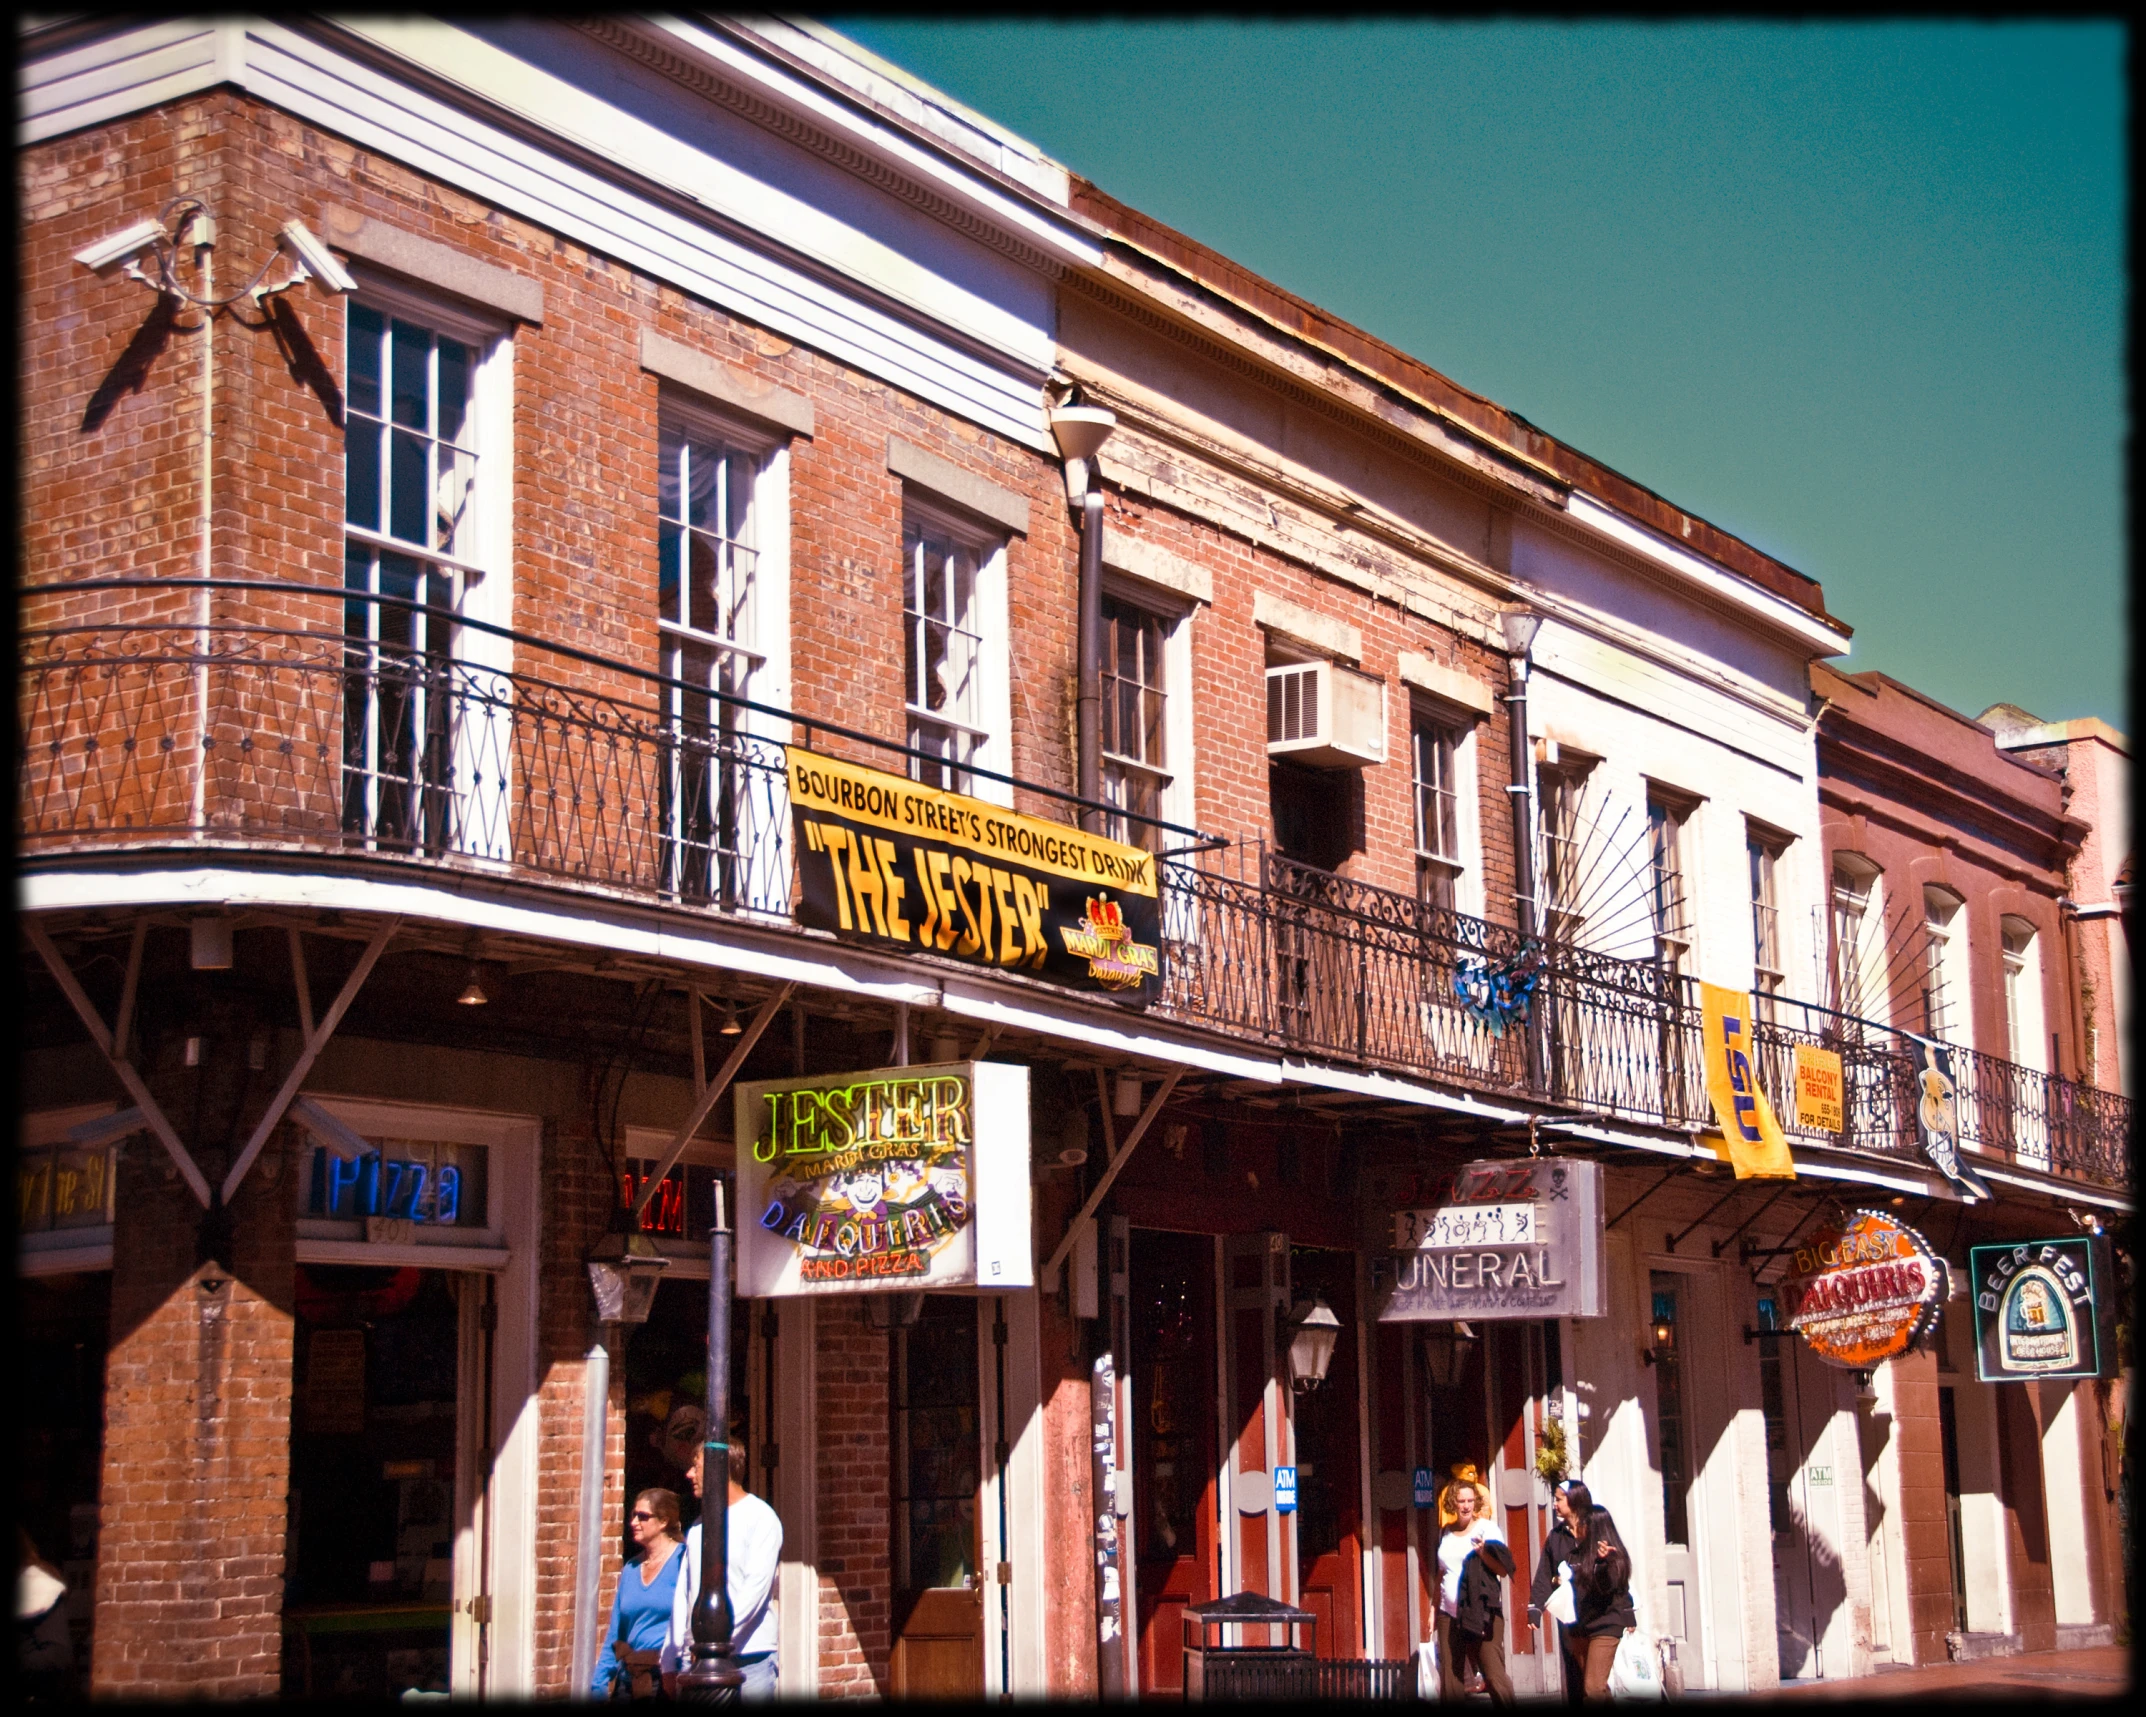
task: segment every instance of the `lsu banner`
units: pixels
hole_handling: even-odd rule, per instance
[[[1159,881],[1155,857],[1145,851],[876,770],[789,746],[786,754],[800,882],[799,922],[860,942],[945,956],[986,967],[1029,972],[1065,985],[1149,1003],[1161,992]]]
[[[1957,1095],[1947,1046],[1910,1033],[1903,1033],[1914,1047],[1915,1087],[1913,1094],[1917,1130],[1924,1153],[1960,1196],[1970,1202],[1991,1197],[1989,1186],[1969,1162],[1961,1147]]]
[[[1795,1178],[1795,1165],[1779,1122],[1757,1080],[1752,1046],[1750,996],[1701,982],[1702,1032],[1708,1095],[1725,1137],[1736,1178]]]

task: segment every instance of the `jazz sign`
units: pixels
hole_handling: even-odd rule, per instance
[[[1035,975],[1054,982],[1147,1003],[1161,993],[1158,862],[1149,852],[887,773],[792,747],[786,753],[801,890],[798,921],[851,940]]]
[[[1935,1324],[1946,1289],[1945,1263],[1917,1232],[1881,1211],[1859,1210],[1842,1223],[1823,1226],[1795,1249],[1783,1287],[1787,1327],[1800,1333],[1817,1357],[1844,1368],[1865,1369],[1903,1353]]]
[[[828,1292],[1022,1288],[1032,1285],[1028,1081],[1025,1066],[961,1062],[749,1083],[736,1088],[739,1200],[738,1293],[750,1297],[810,1295]]]
[[[1607,1309],[1599,1164],[1556,1158],[1478,1161],[1461,1166],[1434,1206],[1388,1212],[1388,1232],[1374,1236],[1370,1251],[1374,1300],[1380,1322],[1601,1316]]]
[[[2083,1234],[2051,1239],[1971,1247],[1969,1259],[1978,1342],[1978,1375],[1983,1382],[2080,1379],[2101,1377],[2114,1342],[2104,1342],[2097,1307],[2097,1286],[2107,1272],[2096,1270],[2096,1242]]]

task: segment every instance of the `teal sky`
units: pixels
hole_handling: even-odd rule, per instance
[[[1857,636],[1846,667],[1881,669],[1969,715],[2003,699],[2050,719],[2092,715],[2126,726],[2129,676],[2124,497],[2125,32],[2118,26],[1935,24],[1148,23],[955,23],[832,17],[835,28],[1027,138],[1109,192],[1383,338],[1812,577]]]

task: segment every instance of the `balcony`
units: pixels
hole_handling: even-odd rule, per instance
[[[425,605],[319,587],[225,582],[210,593],[252,619],[159,618],[27,626],[22,638],[18,703],[18,843],[26,864],[117,848],[276,849],[545,882],[774,927],[793,927],[796,892],[784,748],[764,730],[788,722],[805,744],[891,769],[905,768],[905,747],[760,707],[549,641],[478,625]],[[1709,1119],[1695,994],[1665,970],[1564,944],[1527,947],[1515,931],[1279,857],[1180,852],[1162,864],[1165,979],[1157,1015],[1288,1053],[1405,1074],[1588,1114],[1675,1126]],[[2121,1096],[1956,1049],[1961,1137],[1986,1160],[2127,1189],[2129,1105]],[[1889,1028],[1781,1000],[1755,1030],[1764,1088],[1787,1094],[1796,1043],[1831,1048],[1843,1058],[1848,1115],[1842,1134],[1796,1133],[1806,1142],[1918,1162],[1911,1046]],[[26,593],[30,602],[91,599],[175,608],[203,590],[189,581],[98,580]],[[1058,789],[1017,783],[1027,801],[1066,804]]]

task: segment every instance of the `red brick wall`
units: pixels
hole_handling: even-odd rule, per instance
[[[816,1322],[818,1434],[819,1693],[824,1697],[872,1697],[886,1694],[891,1634],[889,1341],[886,1332],[866,1326],[856,1306],[829,1302]]]
[[[118,1178],[91,1688],[98,1697],[272,1697],[281,1687],[281,1614],[289,1467],[294,1232],[282,1139],[266,1148],[231,1207],[234,1241],[224,1267],[196,1265],[196,1238],[203,1213],[159,1144],[139,1135],[122,1151]],[[213,1185],[223,1172],[204,1163]]]

